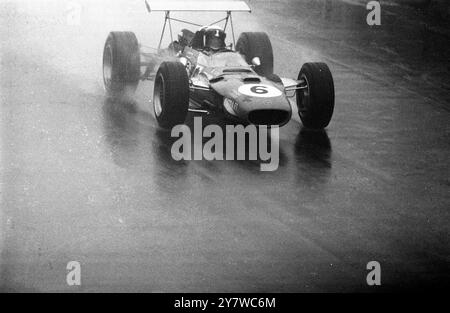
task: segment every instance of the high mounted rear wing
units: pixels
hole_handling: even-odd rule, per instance
[[[206,26],[204,25],[170,17],[170,12],[226,12],[226,17],[215,22],[206,25],[209,26],[225,21],[224,29],[222,30],[226,31],[227,25],[230,24],[233,38],[233,43],[235,46],[235,38],[231,12],[251,12],[250,7],[243,1],[194,1],[152,1],[145,0],[146,7],[149,13],[161,11],[165,12],[165,19],[160,40],[158,47],[159,52],[167,24],[169,25],[171,40],[173,43],[173,36],[171,24],[171,20],[200,27]]]
[[[154,11],[191,11],[228,12],[251,12],[251,10],[247,4],[243,1],[151,1],[149,2],[146,0],[146,5],[149,12]]]

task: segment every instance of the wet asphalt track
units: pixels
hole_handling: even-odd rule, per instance
[[[260,172],[258,161],[204,161],[174,162],[170,154],[171,135],[159,129],[149,108],[150,83],[141,84],[135,97],[124,102],[105,100],[101,77],[101,60],[104,41],[110,30],[133,30],[144,43],[155,45],[162,21],[162,12],[148,17],[142,1],[82,1],[81,25],[72,27],[66,24],[67,1],[7,1],[1,3],[1,176],[0,289],[6,291],[288,292],[295,291],[374,291],[365,283],[367,261],[378,260],[382,267],[382,290],[419,290],[449,286],[450,137],[448,37],[437,29],[431,30],[419,22],[415,12],[397,7],[383,7],[382,26],[370,29],[365,23],[366,8],[344,1],[248,1],[254,10],[252,15],[236,14],[234,20],[238,32],[248,30],[268,31],[274,47],[276,71],[283,76],[295,76],[303,62],[323,60],[328,63],[335,78],[336,106],[334,117],[326,132],[307,132],[296,119],[280,130],[280,168],[275,172]],[[72,260],[80,261],[82,268],[82,287],[66,286],[66,264]]]

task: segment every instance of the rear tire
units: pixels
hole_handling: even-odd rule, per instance
[[[255,72],[263,76],[268,76],[273,74],[274,62],[272,45],[268,36],[265,32],[244,32],[240,34],[240,35],[236,44],[236,50],[244,56],[247,63],[251,65],[253,57],[260,57],[261,65],[254,68]]]
[[[313,129],[322,129],[328,126],[333,114],[335,97],[334,88],[334,84],[331,72],[325,63],[305,63],[302,67],[298,77],[299,80],[304,79],[307,85],[307,89],[301,89],[297,90],[297,105],[300,118],[305,127]]]
[[[155,77],[153,103],[155,116],[159,125],[164,128],[170,128],[178,124],[182,124],[185,120],[188,112],[189,102],[189,79],[185,68],[183,64],[179,62],[163,62],[160,66]]]
[[[115,96],[127,90],[134,92],[139,82],[140,74],[140,55],[138,42],[134,33],[130,32],[110,32],[105,43],[103,55],[103,76],[105,89],[109,96]]]

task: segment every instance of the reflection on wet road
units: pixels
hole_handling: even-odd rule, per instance
[[[407,17],[420,19],[413,10],[390,5],[379,30],[365,26],[365,7],[344,1],[248,1],[254,12],[250,17],[238,13],[234,19],[238,32],[246,30],[267,30],[274,46],[276,73],[296,77],[302,62],[325,60],[333,72],[336,88],[336,111],[330,126],[323,133],[304,130],[297,117],[280,130],[280,166],[276,172],[260,172],[260,161],[173,161],[170,150],[175,138],[157,127],[149,102],[153,84],[147,82],[140,85],[135,96],[118,101],[105,98],[101,78],[101,51],[109,30],[131,29],[147,41],[157,40],[159,28],[149,33],[149,18],[141,2],[116,1],[105,10],[103,1],[81,1],[84,13],[80,26],[67,26],[63,17],[66,3],[61,1],[44,1],[38,5],[29,0],[3,2],[0,19],[12,27],[1,29],[1,187],[0,278],[2,290],[33,291],[176,291],[208,292],[371,291],[365,280],[367,261],[376,260],[382,264],[384,290],[402,290],[443,286],[449,279],[449,173],[450,129],[448,103],[448,48],[438,28],[409,21]],[[68,287],[65,278],[67,262],[77,260],[82,265],[82,287]],[[204,123],[225,123],[214,116],[207,116]],[[131,14],[121,15],[125,3]]]

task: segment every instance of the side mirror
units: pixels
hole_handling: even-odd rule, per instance
[[[251,62],[253,62],[251,63],[255,66],[259,66],[261,65],[261,61],[259,57],[254,57]]]

